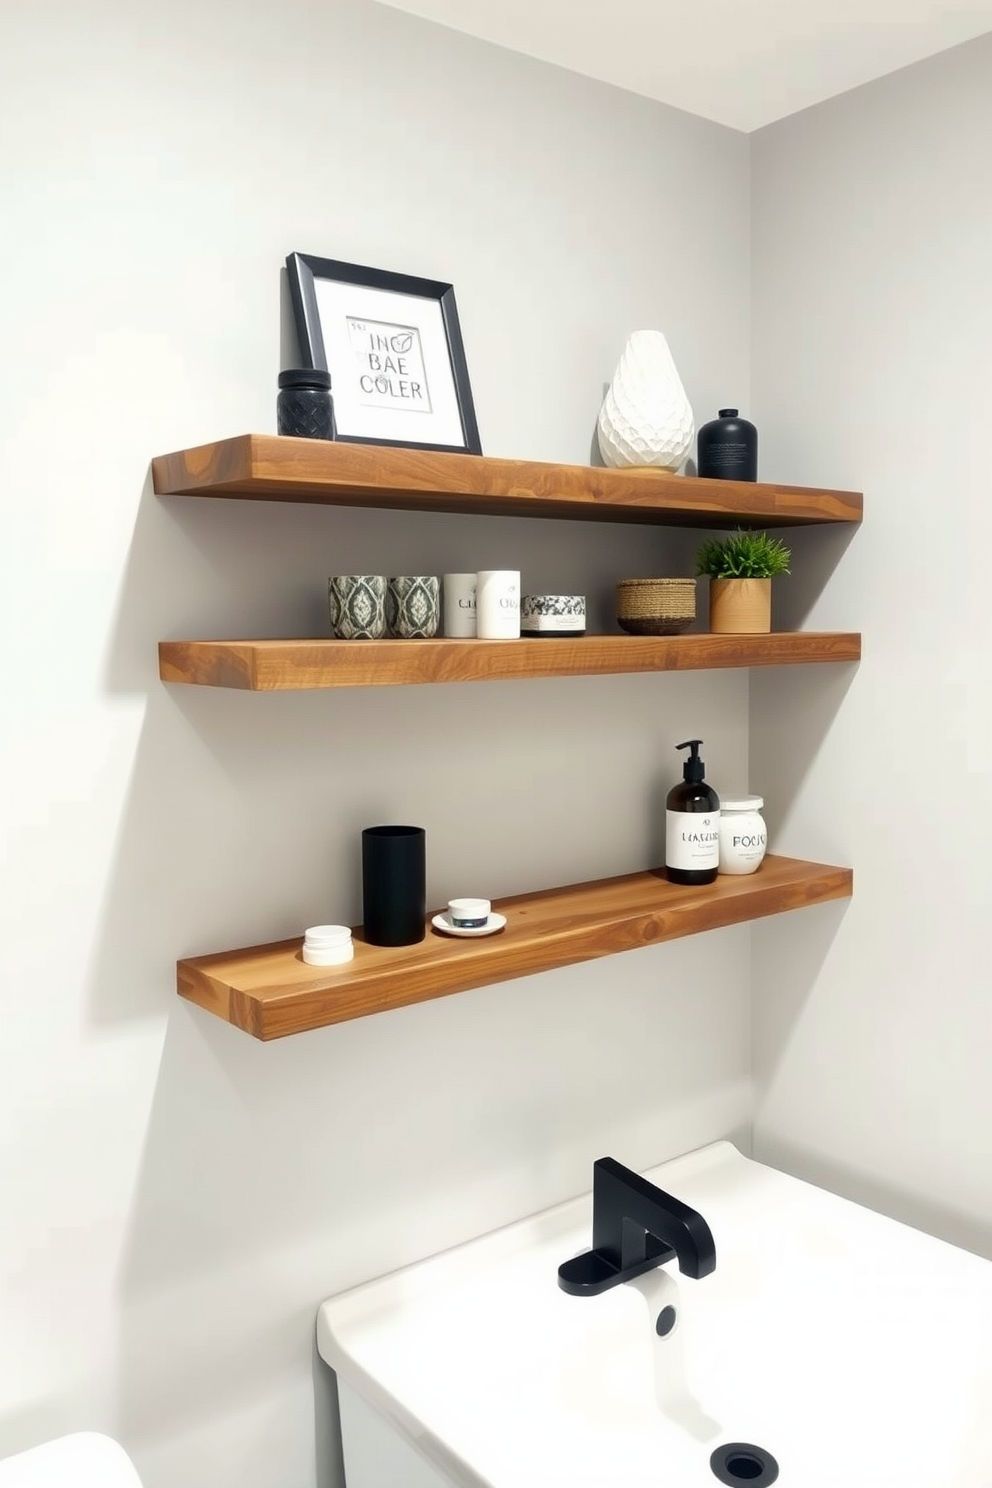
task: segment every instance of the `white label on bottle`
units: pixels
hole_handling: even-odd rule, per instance
[[[719,829],[720,813],[719,809],[706,813],[685,813],[666,810],[666,866],[678,869],[695,871],[717,869],[719,861]]]

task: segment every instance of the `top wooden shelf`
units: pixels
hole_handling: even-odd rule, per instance
[[[766,527],[860,522],[863,496],[853,492],[680,476],[648,469],[622,470],[505,459],[464,454],[249,434],[157,457],[151,463],[156,494],[235,498],[364,507],[717,528],[754,524]]]

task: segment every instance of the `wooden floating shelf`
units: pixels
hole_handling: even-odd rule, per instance
[[[699,634],[671,637],[589,636],[571,639],[522,639],[515,641],[478,641],[458,639],[347,641],[325,639],[287,640],[168,641],[159,643],[160,675],[163,681],[258,691],[501,680],[859,661],[862,641],[858,633],[795,633],[746,636]]]
[[[151,465],[156,494],[238,498],[379,508],[719,528],[757,524],[765,527],[822,523],[856,523],[862,519],[862,495],[855,492],[685,477],[648,469],[618,470],[389,447],[249,434],[154,458]]]
[[[668,883],[659,869],[502,899],[494,906],[507,918],[506,928],[489,938],[461,939],[445,936],[428,925],[426,939],[413,947],[385,948],[368,945],[356,929],[354,961],[338,968],[314,968],[302,962],[301,938],[179,961],[177,971],[180,996],[264,1041],[503,981],[850,896],[853,886],[852,870],[770,855],[753,876],[722,876],[713,884],[694,889]]]

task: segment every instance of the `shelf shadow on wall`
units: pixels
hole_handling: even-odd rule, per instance
[[[837,726],[847,694],[858,681],[860,662],[827,664],[808,667],[756,668],[751,672],[749,718],[750,788],[763,796],[770,851],[793,852],[813,859],[843,863],[849,861],[840,832],[843,824],[835,819],[803,822],[798,840],[792,840],[791,811],[800,797],[808,776],[818,767],[822,754],[828,757],[831,731]],[[762,772],[768,767],[771,773],[767,780]]]
[[[118,834],[84,980],[87,1016],[95,1024],[132,1023],[171,1012],[176,1000],[176,959],[232,944],[254,944],[300,934],[305,924],[325,922],[330,899],[337,918],[350,924],[360,919],[360,863],[356,846],[365,801],[358,792],[350,802],[324,742],[335,726],[329,697],[303,694],[277,696],[188,688],[180,695],[160,685],[150,694],[119,819]],[[283,762],[281,772],[270,769],[275,756]],[[314,831],[315,819],[324,820],[324,831]]]
[[[809,1003],[817,996],[817,984],[839,934],[851,902],[844,900],[810,907],[799,914],[755,922],[752,926],[752,1066],[757,1088],[756,1105],[760,1112],[761,1088],[770,1088]]]
[[[335,541],[328,507],[220,498],[158,497],[153,493],[150,470],[145,475],[126,561],[104,669],[104,682],[111,695],[144,694],[159,688],[157,642],[168,637],[230,638],[246,635],[327,635],[327,576]],[[350,541],[362,543],[362,525],[382,513],[353,513],[357,529]]]
[[[771,530],[791,549],[790,573],[773,580],[773,629],[789,631],[824,628],[809,623],[813,609],[859,530],[856,524],[826,524]]]

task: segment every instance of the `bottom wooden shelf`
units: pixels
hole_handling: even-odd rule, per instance
[[[489,938],[459,939],[445,936],[428,925],[425,941],[413,946],[386,949],[365,943],[360,926],[355,931],[355,960],[340,968],[313,968],[301,961],[302,938],[182,960],[178,964],[178,994],[259,1039],[268,1040],[438,997],[851,895],[854,879],[851,869],[768,855],[756,874],[744,877],[720,876],[714,884],[696,888],[671,885],[659,869],[511,897],[493,904],[507,918],[506,928]]]

